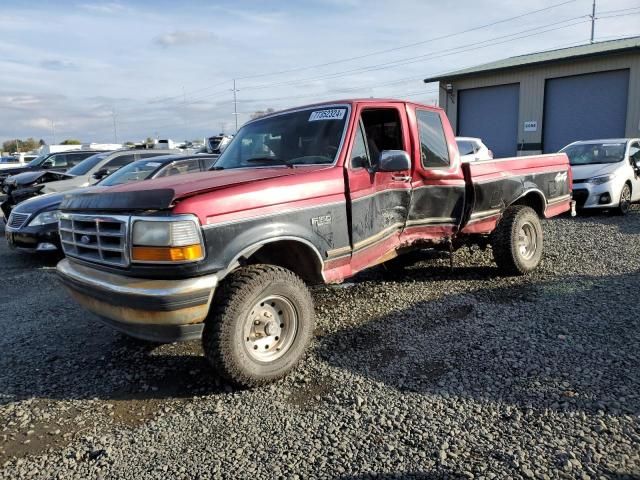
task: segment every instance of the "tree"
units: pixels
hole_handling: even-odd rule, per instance
[[[269,114],[274,112],[276,111],[272,108],[267,108],[267,109],[263,111],[261,110],[255,112],[250,115],[250,118],[253,119],[259,118],[261,117]]]
[[[38,141],[31,137],[23,140],[19,139],[13,139],[3,142],[2,146],[2,150],[8,152],[25,152],[36,149],[39,147]]]
[[[148,144],[153,144],[154,142],[154,141],[151,137],[147,137],[145,143]]]
[[[127,141],[123,144],[126,146],[135,146],[135,143],[131,141]]]
[[[47,145],[45,140],[44,139],[40,139],[38,143],[39,143],[40,146],[44,146]]]
[[[82,142],[80,140],[74,139],[66,139],[59,144],[64,145],[81,145]]]

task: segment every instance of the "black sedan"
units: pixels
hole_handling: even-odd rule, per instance
[[[8,176],[16,175],[25,172],[45,170],[60,172],[64,171],[76,165],[88,157],[100,152],[102,150],[74,150],[65,152],[45,154],[38,156],[26,165],[17,166],[0,170],[0,185]]]
[[[62,193],[52,193],[38,196],[29,199],[17,205],[12,211],[5,228],[5,236],[10,246],[23,250],[37,252],[54,252],[60,250],[60,241],[58,233],[58,207],[66,195],[91,190],[97,190],[126,183],[154,178],[205,171],[209,169],[215,161],[217,155],[194,154],[196,155],[165,155],[137,161],[121,168],[93,186]]]

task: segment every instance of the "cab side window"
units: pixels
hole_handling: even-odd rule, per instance
[[[386,108],[376,109],[364,110],[361,115],[371,166],[375,166],[379,161],[381,152],[387,150],[404,150],[402,130],[398,109]]]
[[[640,142],[635,142],[630,145],[629,156],[631,161],[635,166],[635,162],[636,162],[640,161]]]
[[[67,166],[67,162],[66,155],[64,154],[60,154],[58,155],[54,155],[51,157],[47,159],[46,163],[55,168],[58,167],[65,167]]]
[[[421,158],[422,165],[424,169],[447,167],[451,164],[445,135],[440,115],[436,112],[425,110],[416,110],[420,140]]]
[[[109,174],[117,170],[121,167],[130,163],[134,160],[134,154],[128,154],[126,155],[121,155],[113,159],[103,166],[102,168],[107,170]]]
[[[202,171],[199,160],[197,159],[190,159],[176,162],[164,168],[157,176],[162,177],[191,173],[198,172]]]
[[[371,164],[366,144],[363,128],[360,121],[355,136],[351,156],[351,166],[353,169],[360,168],[369,168]]]

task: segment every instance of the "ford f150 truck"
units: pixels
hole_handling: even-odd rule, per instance
[[[536,268],[543,254],[543,232],[540,220],[568,211],[571,207],[571,175],[566,154],[555,154],[461,163],[453,132],[442,109],[402,101],[367,99],[318,104],[271,114],[245,124],[216,163],[214,171],[160,179],[68,196],[61,204],[59,231],[66,258],[57,265],[58,274],[73,298],[105,322],[134,337],[165,342],[201,337],[205,354],[215,369],[232,381],[249,387],[266,383],[284,375],[300,360],[314,330],[314,309],[307,283],[339,282],[367,268],[414,249],[438,246],[451,249],[470,244],[491,245],[497,266],[507,274],[524,274]]]

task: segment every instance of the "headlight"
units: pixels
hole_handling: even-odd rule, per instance
[[[28,224],[30,226],[39,226],[48,224],[57,223],[61,213],[57,210],[51,211],[43,212],[39,214],[31,220]]]
[[[587,183],[590,183],[594,185],[600,185],[608,182],[614,179],[615,178],[615,174],[608,174],[610,175],[605,175],[601,176],[593,177],[587,180]]]
[[[135,220],[133,224],[131,257],[133,261],[144,262],[185,262],[201,260],[204,256],[204,250],[201,237],[199,224],[194,220],[178,220],[174,221],[166,220],[157,221]]]

